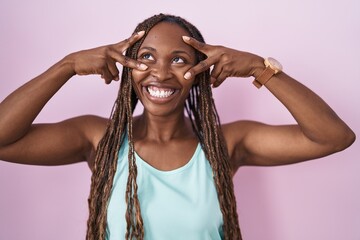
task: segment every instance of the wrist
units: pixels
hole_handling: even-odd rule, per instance
[[[61,60],[60,60],[59,64],[61,68],[62,69],[66,72],[69,77],[76,75],[75,66],[75,62],[72,56],[74,54],[70,54],[66,56]]]
[[[252,69],[250,75],[254,77],[256,79],[265,69],[264,61],[265,59],[259,56],[255,56],[257,57],[252,61]]]
[[[257,88],[261,88],[261,86],[265,85],[273,76],[281,72],[282,70],[282,66],[276,59],[269,57],[265,59],[263,65],[264,68],[260,74],[257,72],[254,79],[253,83]]]

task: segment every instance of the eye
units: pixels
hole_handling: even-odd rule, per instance
[[[141,59],[150,60],[154,60],[154,56],[153,58],[152,54],[148,53],[145,53],[141,55]]]
[[[173,63],[179,64],[180,63],[185,63],[185,60],[183,58],[179,57],[175,57],[173,60]]]

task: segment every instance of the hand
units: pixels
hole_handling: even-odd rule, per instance
[[[132,46],[136,42],[143,37],[145,31],[141,31],[132,35],[131,37],[118,43],[109,45],[87,50],[80,51],[69,55],[66,57],[71,63],[74,74],[83,75],[95,74],[99,74],[105,81],[108,85],[112,80],[119,81],[119,71],[115,63],[118,62],[124,66],[131,68],[135,68],[139,70],[146,70],[147,66],[146,65],[128,57],[123,54],[128,47]]]
[[[211,72],[211,84],[213,84],[213,87],[217,87],[228,77],[248,77],[257,75],[256,73],[264,69],[263,58],[253,54],[232,49],[221,46],[215,46],[207,44],[200,42],[193,38],[185,36],[183,36],[184,42],[188,44],[197,50],[204,53],[208,58],[200,62],[185,73],[184,78],[189,79],[204,71],[208,69],[213,65],[214,66]]]

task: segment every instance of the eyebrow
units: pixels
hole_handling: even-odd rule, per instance
[[[156,49],[151,47],[148,47],[144,46],[146,47],[142,47],[138,50],[146,49],[147,50],[156,52]]]
[[[176,50],[171,53],[173,54],[185,54],[189,56],[190,57],[191,57],[191,53],[190,55],[187,51],[181,50]],[[152,47],[145,46],[139,49],[140,50],[144,50],[142,49],[148,50],[153,52],[157,52],[157,50],[156,49]]]

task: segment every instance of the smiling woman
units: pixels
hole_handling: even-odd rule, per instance
[[[93,173],[89,201],[89,215],[87,235],[88,240],[111,239],[241,239],[232,179],[239,167],[245,165],[258,165],[262,166],[290,164],[317,158],[342,150],[351,145],[355,138],[354,133],[318,95],[283,72],[275,59],[264,59],[259,56],[225,47],[205,44],[203,37],[194,26],[182,18],[170,15],[158,14],[139,24],[130,38],[115,44],[82,51],[70,54],[42,74],[27,83],[8,96],[0,105],[0,159],[26,164],[57,165],[85,161],[89,163]],[[100,74],[106,83],[119,79],[119,70],[116,66],[117,61],[123,65],[120,88],[110,120],[95,116],[81,116],[53,124],[33,124],[34,119],[53,95],[74,75]],[[241,120],[221,125],[213,100],[211,86],[218,87],[228,77],[254,77],[257,87],[265,86],[290,112],[298,123],[294,125],[272,126],[257,122]],[[139,99],[144,107],[143,113],[138,116],[132,116]]]
[[[148,111],[145,111],[154,115],[172,115],[174,111],[183,113],[184,105],[186,99],[193,84],[193,80],[188,80],[184,79],[184,75],[188,69],[195,65],[196,58],[194,49],[182,40],[182,36],[190,34],[185,29],[177,24],[170,22],[161,22],[152,28],[147,35],[140,47],[138,53],[138,60],[150,67],[144,71],[133,70],[132,74],[134,82],[134,88],[141,102]]]
[[[128,107],[127,114],[137,102],[134,98],[133,105],[127,104],[131,93],[127,90],[130,83],[144,107],[143,114],[133,119],[131,113],[125,116],[128,122],[127,133],[121,132],[115,136],[127,134],[129,145],[129,164],[119,165],[115,173],[115,180],[125,175],[116,175],[126,169],[130,169],[126,188],[125,181],[118,180],[116,185],[125,192],[125,196],[117,195],[111,197],[108,211],[97,203],[90,204],[90,214],[96,216],[100,214],[112,216],[111,210],[126,216],[127,228],[125,233],[125,226],[119,228],[115,223],[122,220],[117,218],[107,218],[107,225],[94,219],[89,219],[89,236],[102,237],[95,234],[106,230],[107,236],[114,239],[124,238],[173,239],[241,239],[240,234],[230,166],[224,143],[216,146],[214,140],[221,143],[220,127],[215,109],[213,105],[208,70],[201,73],[194,79],[185,79],[184,74],[201,60],[205,59],[205,56],[183,41],[182,36],[189,35],[203,41],[201,34],[195,27],[181,18],[160,14],[146,20],[138,26],[135,32],[145,31],[146,36],[128,49],[127,56],[149,67],[142,71],[127,68],[123,70],[121,93],[113,118],[116,126],[123,126],[124,122],[117,123],[116,119],[124,105]],[[146,169],[141,167],[135,157],[135,150],[138,155],[154,169],[156,174],[147,175]],[[151,206],[160,206],[168,210],[163,217],[144,206],[151,198]],[[197,154],[194,165],[190,163],[199,141],[204,150]],[[152,90],[160,95],[168,89],[174,93],[167,98],[150,95]],[[213,175],[211,168],[218,170],[211,181],[207,181],[202,186],[200,176],[206,179]],[[179,223],[177,210],[179,206],[183,206],[180,212],[188,217]],[[97,195],[102,194],[104,190],[92,188],[92,199],[96,199]],[[212,201],[199,194],[204,189],[208,190],[212,197]],[[144,175],[149,176],[143,181],[153,183],[145,189],[138,179],[144,179]],[[221,214],[216,214],[209,218],[204,213],[211,211],[215,213],[221,211],[223,215],[223,221]],[[199,225],[189,219],[203,219],[203,224]],[[146,212],[148,221],[143,222],[142,212]],[[170,179],[158,171],[166,171],[167,175],[172,173]],[[126,206],[127,209],[120,210],[111,206]],[[194,217],[194,209],[203,210]],[[184,110],[185,104],[189,117],[185,117]],[[179,171],[185,166],[191,165],[185,171]],[[102,157],[104,162],[113,156]],[[184,60],[179,63],[173,61],[181,58]],[[173,201],[162,202],[170,197]],[[207,225],[205,219],[212,219]],[[93,181],[101,181],[101,177]],[[213,139],[209,133],[214,133]],[[198,93],[204,94],[201,98]],[[117,147],[114,153],[119,151]],[[123,199],[127,200],[126,205]]]

